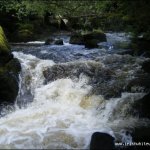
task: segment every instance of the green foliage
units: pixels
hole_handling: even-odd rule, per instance
[[[9,13],[17,18],[22,22],[27,21],[31,21],[30,18],[31,16],[35,16],[38,18],[43,18],[45,13],[48,12],[54,14],[59,24],[60,22],[60,16],[69,20],[72,27],[76,29],[91,30],[94,28],[99,28],[107,30],[115,30],[117,31],[122,30],[133,31],[136,36],[142,33],[146,38],[150,38],[150,26],[149,28],[150,20],[150,12],[149,14],[150,6],[150,0],[138,0],[134,1],[134,0],[129,1],[121,0],[109,0],[103,1],[105,0],[94,1],[88,0],[84,1],[66,0],[62,1],[52,0],[53,1],[47,0],[0,0],[0,13],[4,13],[9,14]],[[26,27],[21,27],[24,29],[28,29],[33,27]]]
[[[34,30],[34,28],[33,24],[27,23],[18,23],[18,30],[27,30],[25,29],[32,31]]]

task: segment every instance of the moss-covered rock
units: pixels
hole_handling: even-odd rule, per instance
[[[15,100],[18,93],[19,88],[18,85],[18,81],[14,75],[13,73],[9,72],[4,69],[1,68],[0,75],[0,84],[1,82],[0,87],[0,104],[4,103],[5,102],[10,103],[14,103],[14,99]]]
[[[84,40],[83,36],[79,33],[77,33],[73,34],[70,38],[69,44],[70,42],[70,44],[74,44],[83,45],[84,44]]]
[[[92,31],[94,32],[82,33],[76,33],[72,35],[69,42],[70,44],[74,44],[85,45],[86,48],[94,48],[98,47],[98,43],[107,41],[105,33],[104,33],[101,31]]]
[[[34,39],[33,32],[27,29],[21,29],[23,30],[19,30],[17,34],[17,41],[23,42],[27,42],[33,40]]]
[[[15,100],[17,96],[19,88],[18,84],[19,78],[19,73],[21,69],[20,63],[19,63],[18,59],[14,58],[9,45],[2,28],[0,26],[0,104],[4,103],[14,103]]]
[[[47,40],[46,38],[45,45],[49,45],[54,43],[55,40],[52,38],[48,38]]]
[[[55,41],[54,44],[57,45],[63,45],[63,40],[61,39],[59,39]]]
[[[83,33],[84,40],[85,42],[91,40],[97,40],[98,44],[100,42],[106,42],[107,41],[105,33],[101,31],[95,31],[91,32],[88,33],[84,34]]]
[[[21,67],[20,63],[17,58],[14,58],[10,60],[5,66],[5,68],[10,72],[14,72],[12,73],[17,74],[21,71]]]
[[[98,41],[94,39],[90,40],[86,40],[84,44],[85,44],[85,48],[98,48]]]
[[[3,52],[4,51],[0,52],[0,66],[2,66],[9,62],[12,58],[13,60],[13,55],[11,53]]]
[[[83,34],[84,43],[86,48],[97,48],[98,47],[98,43],[102,42],[106,42],[107,41],[105,33],[104,33],[101,31],[94,31],[92,32],[88,32],[90,33]]]
[[[0,27],[0,53],[5,52],[5,53],[9,53],[10,51],[10,47],[7,40],[3,30],[1,26]]]

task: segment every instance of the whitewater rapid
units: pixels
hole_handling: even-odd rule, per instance
[[[117,139],[118,137],[123,138],[122,129],[132,128],[137,125],[144,123],[144,121],[139,121],[139,118],[128,113],[130,109],[131,104],[140,98],[144,96],[144,93],[122,93],[121,98],[111,98],[107,100],[101,95],[91,94],[92,85],[88,84],[90,78],[81,72],[78,78],[71,78],[67,77],[58,79],[45,83],[43,71],[57,64],[51,60],[46,60],[40,59],[30,54],[25,54],[21,52],[13,52],[14,56],[19,59],[22,67],[22,71],[20,75],[20,89],[14,109],[5,116],[0,119],[0,148],[27,149],[70,149],[74,148],[79,149],[86,149],[89,147],[91,135],[96,131],[108,133]],[[96,63],[94,60],[92,63]]]

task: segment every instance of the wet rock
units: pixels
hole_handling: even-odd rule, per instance
[[[147,60],[149,61],[145,61],[142,65],[142,68],[145,72],[150,73],[150,60]]]
[[[57,45],[63,45],[63,40],[61,39],[59,39],[55,41],[54,44]]]
[[[77,33],[73,34],[70,38],[69,44],[70,42],[70,44],[74,44],[83,45],[84,44],[84,40],[83,36],[79,33]]]
[[[96,48],[98,47],[98,43],[107,41],[106,36],[103,32],[99,31],[92,31],[94,32],[87,33],[82,35],[81,33],[77,33],[71,36],[69,43],[72,44],[77,44],[82,45],[80,44],[85,45],[86,48]]]
[[[150,76],[147,74],[143,75],[145,74],[141,75],[139,75],[130,81],[129,82],[127,86],[126,85],[126,90],[129,92],[148,92],[150,88]]]
[[[10,71],[8,72],[11,72],[18,75],[18,74],[21,70],[21,65],[18,59],[16,58],[14,58],[10,60],[5,66],[6,69]]]
[[[111,150],[115,149],[114,140],[114,138],[108,134],[99,132],[95,132],[95,134],[94,132],[91,138],[90,146],[90,150]]]
[[[0,50],[0,66],[1,66],[7,63],[12,59],[13,59],[13,55],[9,52],[10,53],[6,52],[1,52]]]
[[[0,89],[0,104],[5,103],[3,102],[12,103],[10,104],[14,103],[15,98],[16,99],[18,92],[19,88],[18,86],[18,82],[19,82],[16,76],[14,76],[16,75],[7,71],[5,72],[0,72],[0,84],[1,82]]]
[[[101,31],[94,31],[83,35],[84,41],[86,43],[88,42],[86,41],[95,40],[98,42],[96,43],[102,42],[106,42],[107,41],[105,33],[104,33]]]
[[[85,44],[85,48],[98,48],[98,44],[97,40],[91,39],[93,40],[85,40],[87,41],[83,44]]]
[[[9,61],[9,62],[2,66],[0,66],[0,84],[1,82],[0,87],[0,104],[4,103],[4,102],[13,104],[18,94],[19,88],[19,73],[21,70],[21,66],[18,60],[19,59],[14,58]]]
[[[98,43],[102,42],[106,42],[107,41],[106,36],[103,32],[99,31],[93,31],[95,32],[91,32],[83,35],[85,47],[88,48],[97,48],[98,47]]]
[[[16,58],[14,58],[7,40],[1,27],[0,28],[0,104],[4,103],[4,102],[13,104],[17,96],[19,89],[19,73],[21,69],[21,66],[19,62]]]
[[[93,61],[90,61],[86,63],[82,62],[71,63],[63,64],[57,64],[47,69],[43,72],[45,79],[45,83],[53,81],[59,79],[66,78],[68,77],[72,79],[79,78],[81,74],[83,74],[88,77],[88,83],[86,83],[90,85],[94,88],[91,89],[91,94],[102,95],[106,98],[108,99],[112,97],[118,97],[124,89],[123,90],[125,83],[126,85],[126,81],[124,75],[122,78],[117,76],[116,77],[115,71],[105,67],[102,67],[101,63]]]
[[[149,118],[150,120],[150,108],[149,110],[150,102],[150,93],[147,94],[142,98],[137,101],[135,101],[137,102],[133,104],[133,109],[136,114],[141,118]]]
[[[54,43],[54,39],[53,38],[49,38],[45,41],[45,45],[49,45]]]

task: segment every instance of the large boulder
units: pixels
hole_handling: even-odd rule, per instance
[[[93,39],[89,40],[86,40],[85,44],[85,48],[98,48],[98,44],[97,40]]]
[[[62,39],[58,39],[56,40],[55,40],[54,44],[57,45],[63,45],[63,40]]]
[[[150,108],[149,110],[150,102],[150,93],[147,94],[142,98],[137,101],[133,104],[133,111],[134,109],[133,113],[137,113],[134,115],[137,115],[141,118],[149,118],[150,120]]]
[[[48,38],[47,40],[46,38],[45,45],[49,45],[53,44],[55,40],[52,38]]]
[[[70,44],[74,44],[83,45],[84,44],[84,40],[83,36],[79,33],[74,33],[70,38],[69,44],[70,42]]]
[[[62,39],[60,39],[48,38],[47,40],[46,38],[45,45],[53,45],[51,44],[59,45],[63,45],[64,44]]]
[[[70,38],[69,44],[70,42],[70,44],[74,44],[85,45],[86,48],[96,48],[98,47],[98,43],[102,42],[106,42],[107,41],[105,33],[104,33],[101,31],[95,31],[91,32],[82,34],[80,33],[74,33]]]
[[[97,40],[98,43],[102,42],[106,42],[107,41],[105,33],[104,33],[101,31],[94,31],[89,33],[83,34],[84,40],[84,42],[91,40],[94,40],[92,39]]]
[[[34,40],[34,36],[32,31],[28,29],[21,29],[23,30],[19,30],[16,35],[17,41],[24,42],[26,42]]]
[[[1,82],[0,89],[0,104],[4,103],[5,102],[11,104],[13,104],[15,99],[16,99],[16,97],[18,93],[19,88],[18,85],[18,78],[15,77],[13,73],[6,71],[1,71],[0,74],[0,84]]]
[[[0,27],[0,53],[9,53],[10,51],[10,47],[7,40],[3,30],[1,26]]]
[[[114,139],[111,135],[110,135],[106,133],[97,132],[93,133],[93,134],[91,138],[90,146],[90,150],[113,150],[115,148]]]
[[[10,104],[14,103],[15,100],[17,96],[19,89],[19,73],[21,69],[21,66],[18,60],[19,59],[14,58],[7,40],[3,31],[2,27],[0,25],[0,104],[1,104],[5,102]]]

